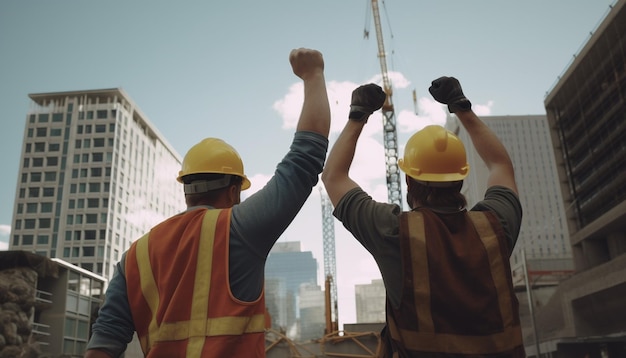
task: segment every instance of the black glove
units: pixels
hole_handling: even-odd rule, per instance
[[[364,121],[375,111],[382,107],[386,99],[386,94],[380,86],[372,83],[360,86],[352,92],[351,102],[349,115],[349,119],[359,122]]]
[[[444,76],[432,81],[429,91],[435,100],[443,104],[448,105],[449,113],[454,113],[458,111],[467,111],[471,109],[471,102],[464,96],[460,83],[456,78]]]

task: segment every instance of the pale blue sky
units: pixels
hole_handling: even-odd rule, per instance
[[[301,88],[288,63],[289,50],[299,47],[315,48],[323,52],[333,117],[331,145],[345,122],[350,93],[359,84],[379,80],[380,68],[369,0],[263,1],[95,1],[67,0],[49,1],[0,1],[0,148],[3,172],[0,183],[0,250],[8,244],[22,140],[30,93],[122,87],[180,154],[206,136],[220,137],[237,148],[244,160],[247,174],[253,178],[253,191],[269,176],[288,147],[301,103]],[[616,0],[530,0],[526,1],[472,0],[404,1],[380,1],[388,68],[392,73],[400,147],[413,131],[427,123],[442,121],[446,114],[441,106],[433,103],[427,91],[430,81],[442,75],[452,75],[460,79],[466,94],[482,114],[503,115],[544,114],[543,98]],[[336,229],[340,324],[355,321],[353,286],[380,277],[371,257],[337,224]],[[386,201],[380,121],[380,115],[371,118],[354,163],[353,176],[379,200]],[[280,240],[300,240],[304,249],[313,251],[323,271],[320,195],[317,188],[290,229]],[[416,89],[420,104],[415,117],[411,90]],[[363,37],[365,27],[370,31],[369,40]]]

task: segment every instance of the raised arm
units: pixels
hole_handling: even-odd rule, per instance
[[[450,112],[455,113],[468,133],[476,150],[488,168],[489,172],[487,183],[488,187],[499,185],[509,188],[517,194],[518,193],[514,173],[514,168],[508,152],[502,143],[495,134],[471,109],[471,103],[465,96],[462,91],[459,81],[453,77],[440,77],[432,82],[432,86],[428,89],[435,99],[441,103],[447,104]]]
[[[297,126],[297,131],[310,131],[318,133],[328,137],[330,126],[330,111],[327,94],[324,73],[324,62],[322,54],[316,50],[300,48],[291,51],[289,58],[294,74],[301,78],[304,84],[304,101],[303,106]]]
[[[386,98],[386,95],[380,86],[373,84],[368,84],[359,87],[353,91],[352,96],[351,109],[348,121],[331,150],[322,173],[322,179],[329,197],[333,205],[336,206],[342,197],[349,191],[359,185],[349,177],[349,172],[354,156],[358,139],[369,116],[375,111],[381,108]]]

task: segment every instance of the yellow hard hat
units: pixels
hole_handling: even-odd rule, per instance
[[[405,146],[404,157],[399,159],[398,164],[401,170],[405,172],[408,176],[416,180],[427,182],[450,182],[463,180],[469,174],[469,165],[466,158],[466,152],[463,143],[455,134],[441,126],[435,125],[429,125],[412,135]]]
[[[194,146],[188,151],[183,160],[182,167],[177,178],[179,182],[183,183],[182,178],[187,175],[194,174],[226,174],[239,176],[243,179],[241,189],[244,190],[249,188],[251,184],[244,173],[243,164],[241,158],[235,149],[221,139],[213,138],[206,138]]]

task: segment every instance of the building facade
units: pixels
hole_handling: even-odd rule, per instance
[[[115,264],[131,243],[145,233],[153,225],[185,208],[182,189],[175,179],[181,164],[180,157],[123,90],[113,89],[30,94],[31,107],[27,115],[17,183],[12,229],[9,246],[10,250],[22,250],[53,258],[58,258],[107,278],[112,275]]]
[[[566,356],[570,352],[588,351],[591,356],[626,357],[626,239],[626,124],[626,0],[617,0],[614,5],[548,94],[544,101],[558,169],[560,188],[567,211],[567,220],[576,274],[562,284],[549,303],[538,311],[538,337],[540,353],[550,352],[557,356]]]
[[[14,322],[15,326],[5,325],[1,335],[3,344],[0,350],[0,355],[12,356],[9,351],[16,347],[26,356],[32,356],[36,353],[48,357],[72,357],[82,356],[86,347],[90,332],[90,328],[103,299],[105,278],[56,258],[50,259],[43,256],[21,251],[2,251],[0,255],[0,287],[3,294],[0,298],[0,316],[3,322]],[[15,332],[11,332],[11,327],[15,327]]]
[[[265,269],[265,283],[266,303],[272,322],[272,328],[283,333],[292,340],[301,340],[300,332],[309,332],[317,329],[318,322],[314,321],[310,322],[301,320],[300,293],[305,291],[308,296],[305,300],[309,312],[314,305],[311,299],[311,287],[318,287],[317,281],[318,263],[310,251],[302,252],[300,248],[300,242],[294,241],[290,242],[277,242],[268,256]],[[302,325],[312,324],[316,326],[310,330]],[[320,307],[324,305],[323,295],[315,296],[321,298]],[[325,318],[321,316],[322,322]]]
[[[505,145],[515,168],[516,181],[523,210],[522,227],[511,260],[512,266],[518,266],[522,264],[521,250],[525,250],[527,259],[534,262],[536,266],[542,266],[546,270],[573,270],[572,257],[563,202],[561,195],[556,163],[551,148],[553,147],[545,115],[528,115],[526,116],[481,116],[483,121]],[[483,199],[487,186],[488,169],[472,145],[468,134],[462,126],[455,124],[459,129],[459,136],[466,145],[470,174],[465,182],[464,193],[470,207]]]
[[[383,280],[381,279],[375,279],[369,284],[355,284],[356,324],[383,323],[386,321],[386,314],[385,310],[386,304],[386,292]]]

